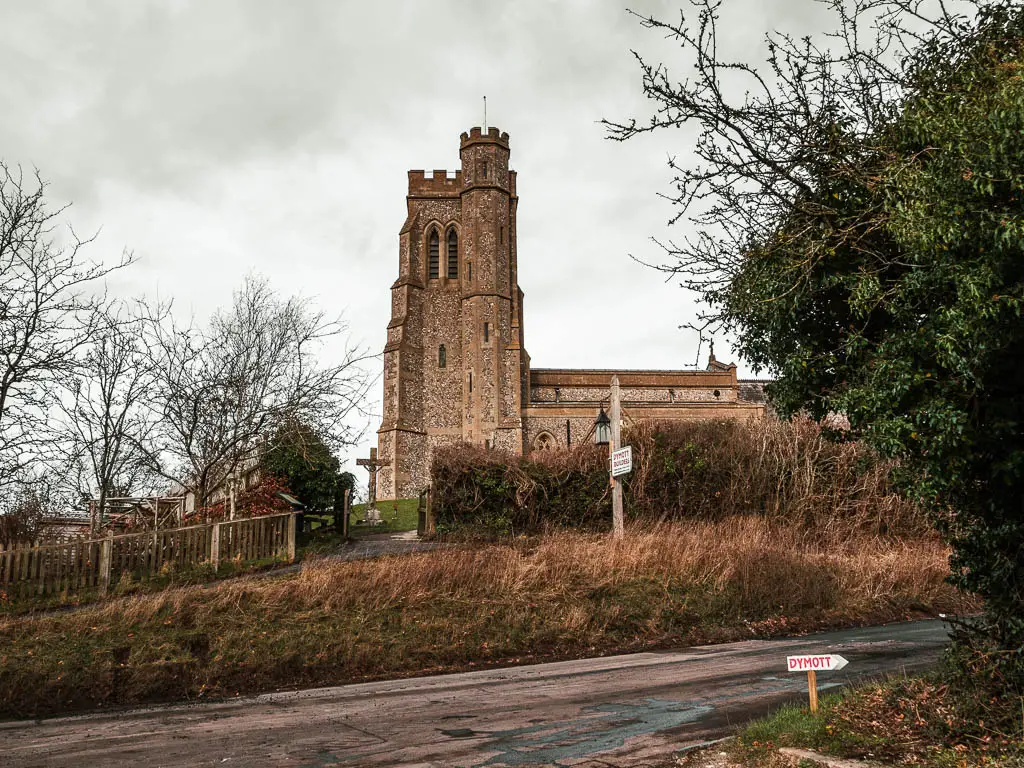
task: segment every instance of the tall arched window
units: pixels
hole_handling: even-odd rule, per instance
[[[447,277],[450,279],[458,279],[458,241],[456,231],[453,229],[449,231],[447,241],[447,255],[448,259],[447,266]]]
[[[429,238],[429,271],[428,276],[433,279],[439,277],[439,237],[436,229],[432,229]]]
[[[446,368],[446,349],[444,344],[439,346],[438,353],[438,368]]]

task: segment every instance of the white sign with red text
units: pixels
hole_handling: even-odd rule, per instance
[[[612,452],[611,461],[611,471],[612,477],[615,477],[630,473],[632,469],[632,455],[631,446],[626,446]]]
[[[787,656],[787,671],[792,672],[821,671],[837,671],[849,664],[845,658],[837,654],[817,654],[811,655]]]

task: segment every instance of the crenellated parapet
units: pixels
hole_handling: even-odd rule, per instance
[[[442,169],[435,169],[429,178],[424,170],[409,170],[408,175],[408,196],[416,197],[456,196],[463,187],[463,178],[462,171],[458,170],[451,174],[446,170]]]
[[[476,143],[496,143],[502,145],[505,149],[509,149],[509,136],[507,132],[500,132],[498,128],[492,127],[488,129],[487,133],[484,133],[480,127],[474,127],[467,133],[462,133],[460,139],[460,150]]]

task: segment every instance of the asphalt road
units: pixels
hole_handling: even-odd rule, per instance
[[[0,766],[534,766],[645,766],[665,759],[669,753],[729,734],[733,727],[787,700],[806,699],[806,675],[785,673],[785,656],[805,652],[838,652],[850,663],[837,673],[818,673],[819,689],[826,690],[856,679],[922,668],[934,662],[948,638],[940,621],[921,621],[769,641],[751,641],[657,653],[648,653],[265,695],[221,703],[164,707],[57,719],[0,723]]]

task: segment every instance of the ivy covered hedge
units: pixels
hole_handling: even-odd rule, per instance
[[[601,531],[610,517],[610,500],[606,467],[607,452],[589,444],[570,452],[554,452],[526,458],[506,452],[465,446],[436,450],[432,466],[432,481],[435,519],[439,533],[462,529],[501,534],[537,531],[549,526]]]
[[[882,535],[923,535],[932,529],[918,507],[898,496],[890,485],[890,466],[861,443],[828,441],[819,425],[804,418],[786,422],[769,419],[762,421],[726,420],[640,424],[624,430],[623,442],[633,446],[634,471],[623,479],[626,520],[663,521],[688,517],[716,518],[739,514],[756,514],[777,518],[800,528],[840,536],[854,530]],[[590,444],[567,451],[535,453],[527,457],[467,446],[437,450],[432,467],[435,518],[439,532],[508,535],[539,533],[553,527],[600,531],[610,528],[611,511],[606,451]]]

